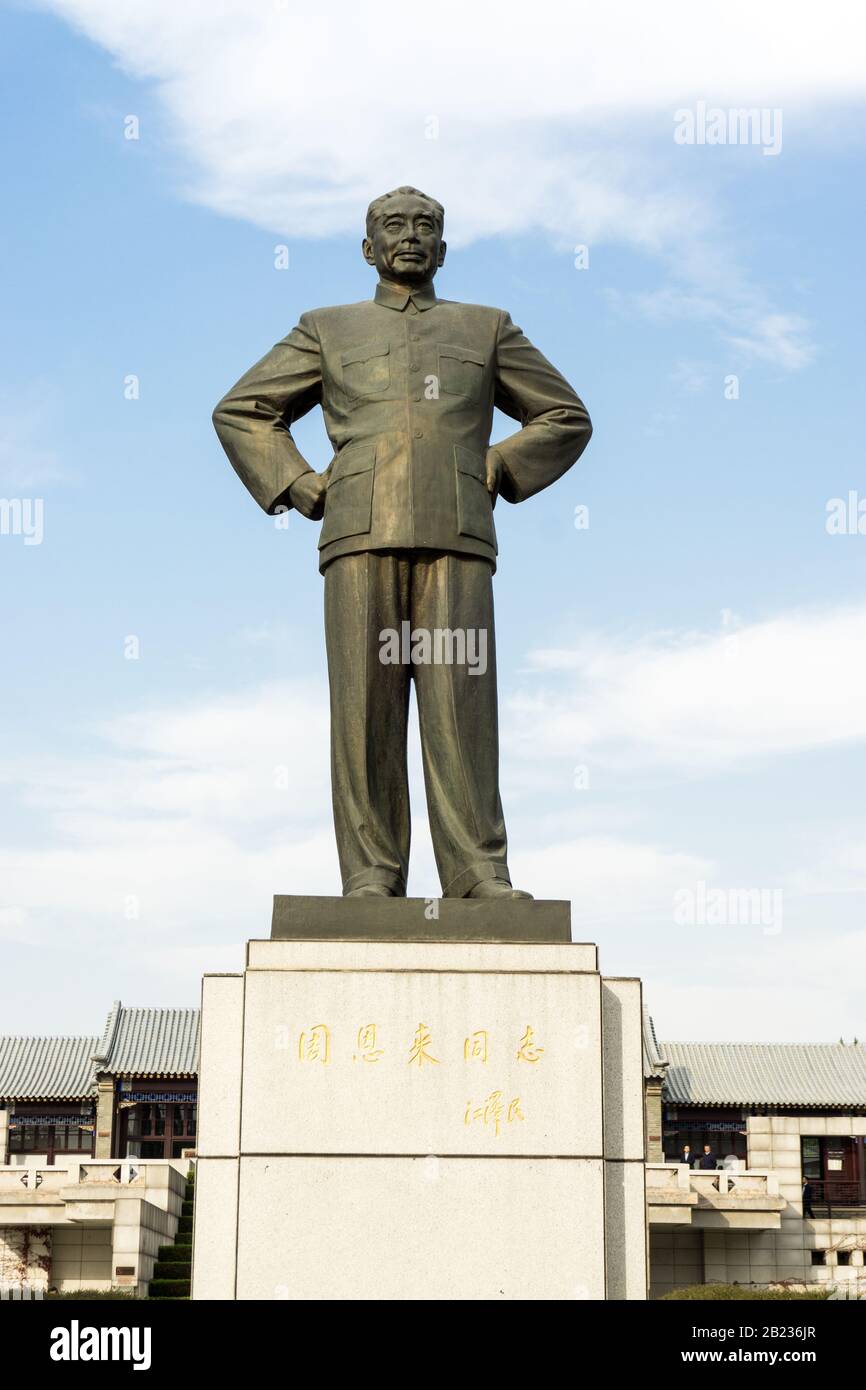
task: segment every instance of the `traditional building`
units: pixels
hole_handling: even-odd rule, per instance
[[[125,1008],[117,1001],[110,1010],[100,1042],[91,1061],[98,1098],[96,1157],[179,1158],[195,1148],[197,1121],[197,1078],[199,1049],[200,1011],[196,1008]]]
[[[195,1008],[129,1008],[116,1001],[109,1011],[101,1037],[0,1037],[0,1163],[53,1165],[69,1157],[179,1159],[195,1149],[199,1034],[199,1010]]]
[[[5,1163],[22,1163],[31,1155],[50,1165],[66,1155],[93,1156],[96,1113],[92,1057],[98,1041],[96,1037],[0,1037],[0,1162]]]
[[[658,1043],[650,1020],[645,1029],[645,1074],[649,1165],[647,1169],[652,1291],[655,1297],[673,1287],[699,1283],[829,1283],[866,1292],[866,1049],[860,1044]],[[651,1140],[661,1118],[661,1153]]]
[[[125,1008],[118,1000],[111,1007],[100,1037],[0,1037],[0,1284],[32,1289],[101,1290],[119,1287],[146,1294],[159,1254],[176,1237],[184,1210],[186,1174],[196,1141],[199,1010],[192,1008]]]

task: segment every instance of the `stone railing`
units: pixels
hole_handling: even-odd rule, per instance
[[[89,1201],[126,1195],[144,1197],[151,1202],[168,1209],[180,1208],[183,1198],[184,1178],[176,1163],[166,1160],[83,1160],[73,1159],[56,1166],[30,1165],[0,1167],[0,1203],[4,1206],[33,1202],[43,1204],[55,1196],[59,1202]]]
[[[151,1183],[157,1171],[165,1170],[165,1161],[148,1163],[139,1161],[117,1160],[77,1160],[66,1160],[62,1165],[28,1165],[0,1167],[0,1193],[42,1192],[53,1191],[75,1184],[107,1184],[119,1187],[148,1186],[148,1169],[151,1169]]]
[[[43,1166],[21,1166],[0,1167],[0,1195],[11,1195],[16,1196],[26,1193],[57,1191],[68,1184],[72,1179],[67,1167]]]
[[[739,1169],[716,1170],[692,1169],[683,1163],[647,1164],[646,1173],[647,1202],[650,1208],[690,1207],[695,1210],[760,1211],[780,1211],[784,1203],[780,1196],[778,1175],[771,1171]]]

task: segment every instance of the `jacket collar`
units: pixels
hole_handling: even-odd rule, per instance
[[[428,284],[417,291],[410,291],[401,289],[385,284],[380,281],[377,285],[374,297],[376,303],[395,310],[401,311],[405,309],[410,299],[419,311],[424,311],[432,307],[439,302],[432,285]]]

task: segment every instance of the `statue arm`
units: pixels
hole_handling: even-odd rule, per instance
[[[213,422],[221,443],[238,476],[262,508],[272,514],[278,506],[290,507],[289,490],[300,476],[314,471],[301,455],[292,437],[290,425],[322,401],[321,349],[312,314],[305,314],[289,335],[278,343],[233,386],[213,411]]]
[[[497,336],[497,373],[495,406],[521,423],[521,430],[490,447],[501,463],[500,494],[509,502],[522,502],[551,484],[564,474],[580,456],[589,441],[593,428],[585,406],[566,380],[529,341],[506,313],[501,313]]]

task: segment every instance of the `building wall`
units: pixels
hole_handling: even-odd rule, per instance
[[[647,1162],[664,1162],[663,1139],[663,1103],[661,1079],[648,1078],[645,1087],[645,1106],[647,1145]]]
[[[802,1194],[801,1137],[819,1135],[866,1136],[866,1116],[841,1116],[819,1117],[805,1115],[754,1117],[748,1119],[748,1168],[778,1174],[780,1195],[785,1199],[778,1231],[710,1230],[655,1231],[651,1233],[651,1296],[656,1298],[672,1289],[695,1283],[745,1283],[766,1284],[787,1281],[799,1284],[834,1284],[866,1293],[866,1209],[857,1217],[802,1218]],[[813,1264],[813,1251],[823,1251],[825,1263]],[[840,1251],[848,1253],[849,1263],[841,1266],[838,1261]]]
[[[764,1285],[784,1282],[848,1287],[851,1291],[866,1295],[866,1266],[863,1261],[866,1244],[866,1216],[855,1220],[809,1221],[777,1232],[685,1230],[650,1233],[651,1297],[656,1299],[676,1288],[702,1283]],[[828,1263],[817,1266],[811,1264],[812,1249],[825,1250]],[[839,1266],[837,1253],[840,1248],[850,1250],[850,1265]]]
[[[114,1156],[113,1141],[115,1113],[114,1077],[99,1075],[97,1079],[97,1100],[94,1154],[97,1159],[106,1159]]]
[[[84,1290],[106,1290],[112,1287],[112,1226],[107,1224],[102,1226],[57,1226],[53,1228],[50,1282],[62,1292]]]
[[[799,1279],[805,1282],[848,1282],[863,1278],[863,1252],[866,1247],[866,1209],[861,1217],[825,1219],[802,1218],[802,1193],[801,1137],[834,1135],[852,1137],[866,1135],[866,1116],[794,1116],[751,1117],[748,1121],[749,1168],[771,1169],[778,1174],[780,1195],[785,1199],[780,1232],[768,1233],[770,1247],[775,1253],[775,1277],[779,1279]],[[827,1265],[812,1265],[812,1250],[826,1251]],[[838,1266],[837,1253],[839,1249],[850,1251],[850,1266]]]
[[[25,1284],[31,1287],[44,1289],[48,1288],[52,1249],[52,1227],[28,1225],[0,1227],[0,1286]]]
[[[650,1298],[658,1298],[678,1287],[686,1287],[706,1282],[704,1275],[704,1254],[702,1232],[687,1228],[680,1231],[650,1231]]]

